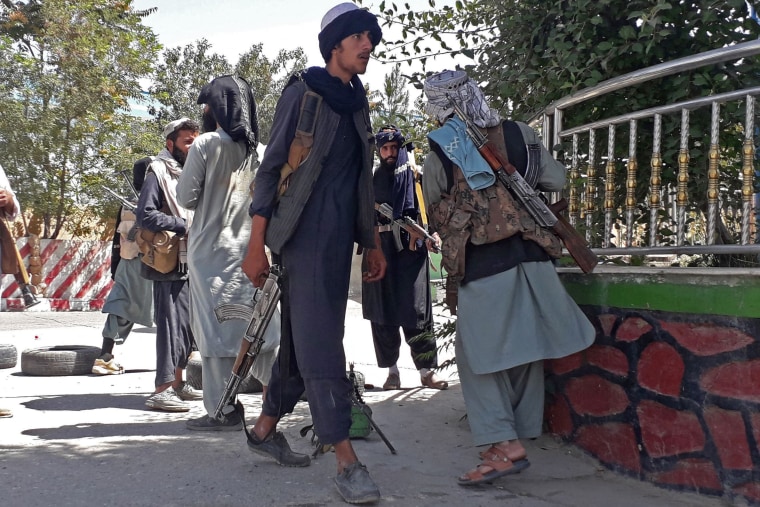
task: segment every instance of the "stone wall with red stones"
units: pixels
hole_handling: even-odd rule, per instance
[[[668,487],[730,497],[742,497],[760,506],[760,319],[751,319],[593,308],[585,305],[584,310],[598,330],[595,344],[583,352],[558,360],[547,361],[547,406],[545,417],[549,431],[579,446],[614,470]]]

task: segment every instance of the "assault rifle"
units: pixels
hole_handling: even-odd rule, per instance
[[[276,265],[272,265],[263,287],[254,294],[253,307],[242,304],[229,304],[221,305],[214,310],[217,320],[221,322],[233,319],[249,320],[249,324],[244,336],[228,382],[214,413],[214,417],[220,421],[223,417],[223,410],[226,405],[235,406],[236,398],[241,383],[246,377],[257,358],[264,343],[264,334],[280,299],[280,279],[283,275],[283,271]]]
[[[584,238],[571,226],[563,216],[554,213],[541,197],[540,193],[531,187],[511,163],[503,158],[501,154],[490,145],[487,138],[469,118],[456,102],[449,97],[449,102],[455,113],[465,124],[468,135],[480,153],[494,172],[498,181],[513,194],[540,226],[551,229],[562,241],[570,254],[584,273],[590,273],[598,263],[598,258],[590,249]],[[556,210],[564,205],[563,200],[554,205]]]
[[[440,246],[438,240],[430,234],[412,218],[407,216],[403,216],[398,219],[393,219],[393,209],[386,203],[379,204],[375,202],[375,209],[381,213],[384,216],[411,234],[415,234],[423,237],[431,243],[433,251],[437,253],[440,251]]]
[[[136,204],[128,200],[122,196],[118,194],[105,185],[101,185],[103,188],[121,202],[122,206],[129,210],[134,212],[137,208]]]

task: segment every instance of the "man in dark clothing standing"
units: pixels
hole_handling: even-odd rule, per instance
[[[247,442],[252,451],[272,457],[282,466],[308,466],[309,456],[293,452],[276,426],[281,417],[291,412],[304,391],[307,395],[316,433],[321,443],[334,445],[338,474],[335,480],[340,495],[349,503],[378,502],[381,494],[364,466],[359,462],[348,436],[351,423],[351,384],[347,377],[343,339],[353,245],[355,241],[368,250],[364,281],[381,280],[386,266],[374,224],[372,180],[372,133],[365,90],[357,74],[364,74],[372,51],[383,35],[374,15],[348,2],[332,8],[323,18],[318,41],[327,67],[313,67],[293,77],[278,102],[269,145],[256,177],[253,198],[249,213],[252,217],[251,238],[242,269],[256,286],[262,286],[269,269],[265,245],[272,251],[273,261],[283,267],[281,348],[262,411]],[[288,187],[277,201],[281,167],[286,163],[296,129],[303,96],[309,91],[316,93],[322,100],[316,120],[310,153],[290,177]]]
[[[420,374],[421,383],[425,386],[436,389],[445,389],[449,386],[445,381],[439,380],[431,369],[438,365],[435,338],[424,333],[432,331],[432,308],[427,247],[433,245],[426,245],[420,235],[412,235],[395,223],[378,212],[377,216],[382,249],[387,262],[386,276],[380,282],[362,283],[362,308],[364,318],[370,320],[374,346],[379,367],[389,368],[388,378],[383,386],[384,390],[400,389],[400,377],[397,364],[401,342],[400,326],[411,350],[413,361]],[[419,223],[420,217],[420,204],[415,193],[415,172],[409,163],[403,134],[394,126],[385,126],[375,135],[380,162],[373,176],[375,200],[378,204],[386,204],[393,209],[393,217],[398,220],[406,215]]]
[[[202,399],[202,394],[181,380],[192,348],[193,336],[190,328],[186,236],[193,214],[178,204],[176,194],[177,183],[190,146],[198,135],[200,128],[198,123],[187,118],[182,118],[168,124],[163,131],[166,141],[166,148],[159,153],[148,169],[140,196],[136,214],[138,227],[153,232],[169,231],[180,237],[178,262],[174,270],[164,273],[142,263],[142,276],[153,281],[153,294],[156,329],[156,370],[155,391],[146,401],[146,406],[153,409],[176,412],[188,412],[190,407],[185,401]]]

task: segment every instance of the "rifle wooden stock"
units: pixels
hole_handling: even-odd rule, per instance
[[[560,238],[571,256],[584,273],[591,273],[598,263],[598,258],[590,249],[584,239],[559,212],[567,207],[566,201],[562,199],[550,207],[558,221],[551,228],[556,235]],[[500,170],[510,174],[517,172],[516,168],[502,157],[490,144],[486,143],[477,149],[498,177]]]

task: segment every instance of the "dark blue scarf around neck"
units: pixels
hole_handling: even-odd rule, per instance
[[[353,76],[350,84],[346,85],[340,79],[329,74],[325,68],[315,66],[307,69],[300,74],[302,78],[310,88],[323,97],[332,110],[339,114],[344,114],[356,112],[364,107],[366,103],[366,93],[363,84],[357,75]]]

